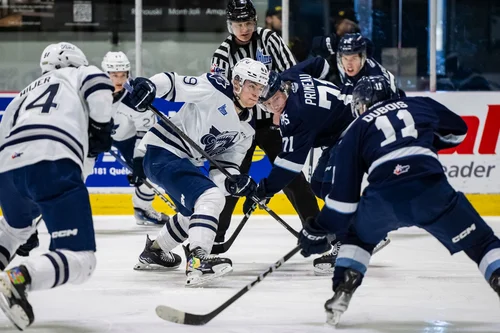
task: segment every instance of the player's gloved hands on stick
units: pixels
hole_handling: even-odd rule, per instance
[[[268,193],[266,189],[266,180],[264,177],[259,183],[256,188],[254,192],[248,195],[243,205],[243,213],[245,214],[252,209],[254,202],[251,198],[252,196],[256,196],[257,197],[259,202],[262,203],[267,204],[270,200],[274,194]]]
[[[89,118],[89,126],[88,130],[89,136],[89,146],[88,157],[94,158],[98,156],[99,154],[110,150],[113,142],[111,136],[114,123],[113,119],[106,123],[99,123],[95,121],[91,118]]]
[[[313,254],[318,254],[323,253],[331,249],[331,245],[327,237],[327,231],[322,228],[321,226],[316,223],[315,219],[311,217],[307,219],[306,223],[300,233],[299,232],[298,245],[302,248],[301,253],[304,257],[308,257]]]
[[[233,175],[231,179],[226,177],[225,182],[225,187],[228,193],[235,197],[243,197],[249,195],[255,191],[257,186],[255,182],[249,175],[245,174],[241,174],[239,175]]]
[[[143,77],[138,77],[127,82],[134,89],[130,94],[130,99],[132,104],[138,112],[143,112],[147,110],[149,105],[153,102],[156,96],[156,87],[154,83],[148,79]]]
[[[143,166],[143,157],[136,157],[133,159],[133,163],[132,168],[133,170],[131,174],[127,175],[128,180],[130,184],[137,186],[141,186],[143,184],[144,180],[146,177]]]

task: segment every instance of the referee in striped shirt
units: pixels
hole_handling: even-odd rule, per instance
[[[264,63],[269,69],[281,72],[295,65],[296,62],[291,52],[279,35],[269,29],[257,28],[257,17],[255,7],[250,0],[230,0],[226,10],[229,35],[215,52],[212,59],[211,72],[224,74],[228,79],[232,80],[232,68],[240,59],[248,57]],[[247,153],[240,168],[241,173],[248,173],[256,145],[263,149],[272,164],[281,150],[281,139],[280,132],[274,128],[273,122],[273,115],[255,107],[253,111],[253,122],[256,132],[254,141]],[[319,212],[317,201],[303,173],[301,173],[283,190],[294,207],[303,223],[310,217],[316,216]],[[239,198],[226,197],[226,204],[220,216],[216,242],[223,242],[227,230],[229,226],[232,214]],[[274,122],[279,125],[279,117]]]

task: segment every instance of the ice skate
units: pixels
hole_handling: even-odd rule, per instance
[[[334,292],[334,296],[329,300],[325,304],[325,310],[327,313],[327,323],[331,325],[335,326],[339,323],[341,315],[346,311],[349,305],[351,299],[355,291],[360,284],[361,283],[362,275],[359,271],[348,269],[344,273],[344,278],[343,282],[339,284],[336,288]]]
[[[134,266],[134,270],[170,270],[175,269],[179,267],[182,261],[181,257],[174,253],[170,252],[166,252],[161,249],[152,249],[153,241],[147,236],[146,244],[144,250],[139,257],[138,263]]]
[[[11,322],[21,331],[25,329],[34,322],[34,315],[32,307],[27,299],[26,289],[29,282],[29,274],[24,266],[18,266],[20,267],[15,267],[0,274],[0,307]]]
[[[340,242],[336,242],[333,246],[331,252],[318,258],[314,259],[313,263],[314,269],[314,274],[318,276],[328,275],[332,275],[334,271],[335,264],[341,244]]]
[[[186,284],[189,287],[200,286],[225,275],[233,271],[231,259],[218,257],[210,255],[205,251],[199,247],[197,247],[190,251],[188,247],[184,247],[187,259],[186,272],[187,277]]]
[[[496,269],[492,274],[488,282],[493,289],[499,296],[500,298],[500,269]]]
[[[163,225],[169,222],[170,217],[164,214],[165,213],[157,212],[152,206],[146,209],[134,207],[134,216],[136,220],[136,225]]]

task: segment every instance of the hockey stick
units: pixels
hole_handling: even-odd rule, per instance
[[[256,208],[256,204],[254,204],[250,210],[245,214],[242,220],[229,239],[225,242],[221,244],[214,244],[211,251],[212,254],[218,254],[227,252],[234,242],[236,238]]]
[[[149,188],[158,196],[172,209],[177,212],[177,209],[173,203],[169,200],[153,185],[146,179],[143,179],[143,183]],[[130,171],[133,172],[133,168],[116,153],[112,150],[109,150],[109,152],[122,166],[126,168]]]
[[[161,112],[152,105],[148,105],[148,109],[155,113],[165,124],[185,141],[191,146],[201,155],[213,165],[226,176],[229,180],[234,180],[234,177],[223,167],[206,152],[195,142],[187,135],[182,131],[169,119]],[[296,231],[282,219],[264,203],[259,202],[259,198],[255,196],[251,196],[251,200],[258,204],[260,208],[265,210],[286,229],[296,237],[298,238],[298,232]],[[124,87],[130,94],[133,90],[128,81],[124,85]]]
[[[314,151],[315,147],[311,148],[309,158],[309,168],[308,172],[309,182],[313,181],[312,180],[312,177],[314,169]]]
[[[260,282],[268,275],[276,270],[293,256],[300,250],[300,246],[296,246],[282,258],[276,262],[263,273],[258,276],[255,280],[244,287],[237,293],[221,305],[211,312],[207,314],[201,315],[184,312],[167,306],[161,305],[157,306],[156,311],[157,315],[162,319],[179,324],[192,325],[203,325],[207,323],[219,314]]]

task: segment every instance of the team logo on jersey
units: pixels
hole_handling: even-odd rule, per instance
[[[256,54],[256,60],[266,65],[271,64],[272,62],[272,57],[268,55],[265,55],[262,48],[258,48]]]
[[[398,176],[409,171],[410,167],[410,165],[404,165],[397,164],[393,172],[396,176]]]
[[[215,81],[215,83],[221,86],[225,89],[229,86],[230,83],[229,82],[226,77],[223,76],[219,74],[213,73],[211,74],[210,74],[209,78]]]
[[[226,104],[224,104],[218,108],[218,110],[221,114],[225,116],[226,114],[227,116]]]
[[[225,72],[223,68],[221,68],[218,64],[214,63],[215,64],[212,64],[210,71],[212,73],[220,74],[224,74],[224,72]]]
[[[298,87],[299,87],[297,83],[293,82],[291,85],[291,89],[293,93],[296,93],[298,91]]]
[[[10,157],[13,159],[20,157],[22,154],[23,156],[23,152],[18,153],[16,152]]]
[[[232,146],[239,132],[237,131],[229,131],[221,132],[213,126],[212,126],[209,133],[204,135],[201,139],[201,143],[205,145],[205,151],[211,156],[218,155],[222,153],[227,149]]]
[[[280,116],[280,121],[281,125],[285,126],[289,124],[290,124],[290,120],[288,118],[288,114],[282,113]]]

